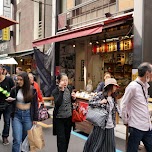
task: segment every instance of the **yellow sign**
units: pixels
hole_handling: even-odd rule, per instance
[[[3,29],[2,30],[2,40],[5,41],[9,41],[10,39],[10,29],[11,28],[7,27]]]

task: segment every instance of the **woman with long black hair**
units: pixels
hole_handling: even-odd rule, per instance
[[[105,80],[105,85],[103,91],[104,92],[100,92],[89,101],[89,105],[93,107],[104,108],[107,112],[108,114],[106,118],[106,122],[104,127],[94,126],[94,127],[87,140],[85,144],[83,152],[115,152],[116,150],[114,132],[115,122],[116,110],[118,109],[116,101],[115,92],[118,86],[118,85],[115,79],[113,78],[109,78]]]
[[[30,84],[29,78],[27,73],[26,72],[22,72],[18,74],[17,79],[17,86],[12,89],[10,96],[7,100],[8,102],[12,102],[13,106],[12,121],[13,141],[12,152],[20,152],[21,148],[21,144],[24,140],[27,135],[27,130],[29,130],[31,129],[33,124],[36,124],[36,122],[38,119],[38,108],[37,93],[36,91]]]

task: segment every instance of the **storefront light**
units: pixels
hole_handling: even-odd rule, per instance
[[[75,46],[77,45],[73,44],[73,48],[77,47]]]
[[[21,57],[20,61],[23,62],[23,59]]]
[[[92,45],[92,42],[90,40],[89,45]]]

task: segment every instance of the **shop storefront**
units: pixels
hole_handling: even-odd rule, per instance
[[[34,50],[32,49],[28,49],[30,50],[26,50],[13,53],[9,53],[8,56],[13,57],[14,57],[18,64],[17,66],[22,67],[23,71],[30,72],[32,72],[36,70],[36,65],[34,57]],[[13,73],[15,73],[15,70],[16,66],[14,66],[13,69]]]
[[[61,35],[57,35],[50,38],[45,39],[34,42],[34,46],[36,46],[53,42],[57,42],[57,49],[59,56],[55,59],[59,59],[59,63],[56,68],[61,72],[67,73],[69,78],[73,79],[73,84],[78,92],[77,93],[77,100],[83,107],[85,109],[87,108],[89,99],[94,93],[88,93],[85,89],[88,81],[90,78],[92,81],[93,88],[92,92],[95,90],[99,82],[103,80],[103,76],[106,71],[111,72],[112,76],[116,78],[118,82],[121,87],[118,93],[118,99],[122,96],[125,88],[131,80],[132,71],[133,55],[133,21],[132,13],[118,17],[114,19],[108,20],[95,27],[102,27],[95,33],[89,33],[81,35],[77,33],[79,31],[73,31],[74,35],[69,34],[69,33]],[[77,128],[87,133],[89,133],[92,125],[87,122],[88,121],[84,121],[76,124]],[[87,32],[83,28],[83,33]]]

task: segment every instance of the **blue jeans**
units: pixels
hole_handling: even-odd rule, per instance
[[[17,109],[15,113],[14,117],[12,121],[12,125],[13,137],[13,141],[12,152],[20,152],[21,144],[24,140],[27,135],[27,130],[30,130],[32,126],[32,123],[30,114],[30,110],[23,110]]]
[[[142,131],[132,127],[129,127],[129,130],[130,134],[128,140],[127,152],[138,152],[138,148],[140,141],[142,141],[145,147],[147,152],[152,152],[152,130],[150,131],[151,130],[147,131]]]
[[[2,133],[2,137],[8,137],[9,135],[10,125],[10,121],[12,110],[12,105],[8,105],[5,109],[5,110],[0,111],[0,119],[3,113],[3,115],[4,125]]]

